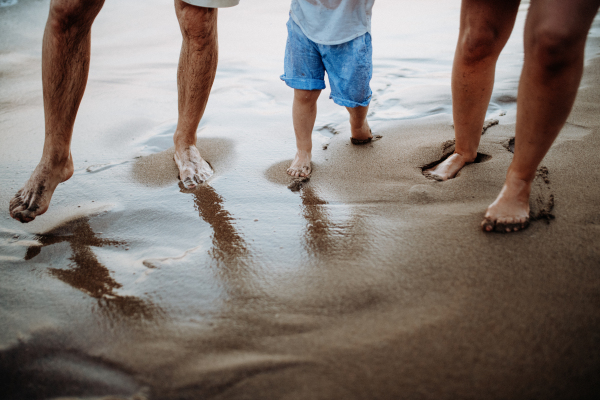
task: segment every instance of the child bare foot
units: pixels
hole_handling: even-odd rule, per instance
[[[33,220],[38,216],[43,214],[48,210],[52,196],[58,184],[67,180],[73,175],[74,169],[72,158],[70,154],[64,161],[58,163],[46,160],[42,160],[35,169],[29,179],[10,201],[9,209],[11,217],[23,223],[29,222]]]
[[[505,183],[500,193],[494,202],[487,209],[484,220],[481,225],[483,230],[487,232],[495,231],[507,233],[521,230],[527,228],[529,224],[529,199],[531,188],[531,182],[511,177],[509,172]]]
[[[363,111],[359,106],[355,108],[348,108],[350,113],[351,131],[351,143],[357,145],[366,144],[372,141],[373,137],[370,127],[366,119],[366,114],[369,108],[365,106]],[[357,120],[363,123],[356,128],[351,124]]]
[[[424,176],[440,181],[445,181],[449,179],[453,179],[462,168],[466,165],[474,161],[474,159],[468,158],[458,153],[454,153],[449,157],[441,163],[437,165],[433,168],[424,171]]]
[[[188,146],[176,146],[174,158],[179,170],[179,177],[186,189],[194,189],[197,185],[206,181],[214,173],[211,167],[201,156],[195,144]]]
[[[300,150],[298,150],[294,159],[292,163],[288,169],[287,168],[287,172],[290,176],[297,177],[309,177],[312,171],[311,166],[311,152]]]

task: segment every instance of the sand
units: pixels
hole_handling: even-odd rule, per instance
[[[77,121],[74,148],[76,171],[72,179],[59,186],[49,212],[26,226],[8,218],[8,201],[35,165],[41,151],[43,124],[38,43],[47,6],[17,5],[11,10],[25,27],[1,45],[0,62],[0,399],[92,398],[129,399],[447,399],[595,398],[600,392],[600,172],[597,168],[600,148],[600,61],[596,36],[589,39],[585,75],[569,122],[540,166],[531,203],[534,222],[527,230],[509,235],[483,233],[479,226],[486,208],[499,192],[512,156],[509,144],[514,135],[514,86],[505,82],[494,98],[508,102],[492,116],[500,122],[484,131],[478,162],[463,169],[457,178],[443,183],[424,178],[422,169],[452,151],[452,117],[444,111],[408,119],[374,117],[373,132],[383,138],[365,146],[350,146],[348,128],[324,95],[320,101],[321,136],[316,135],[313,176],[292,192],[286,170],[293,154],[289,90],[276,80],[280,59],[256,59],[231,51],[235,30],[252,33],[251,24],[221,25],[221,64],[212,97],[200,128],[198,145],[216,172],[208,184],[190,192],[179,185],[170,142],[176,115],[174,76],[178,53],[176,24],[160,21],[172,7],[156,0],[150,4],[160,11],[146,18],[134,57],[119,58],[134,48],[117,46],[111,16],[120,27],[137,26],[119,13],[129,6],[108,2],[98,22],[90,82]],[[286,6],[272,1],[253,12],[278,33],[284,32]],[[388,111],[384,95],[378,96],[379,108]],[[285,44],[270,38],[277,51]],[[254,82],[245,78],[256,68]],[[154,22],[164,30],[149,29]]]

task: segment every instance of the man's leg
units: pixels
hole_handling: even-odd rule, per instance
[[[583,71],[584,49],[588,31],[600,5],[600,0],[538,0],[531,3],[525,30],[525,59],[519,87],[517,106],[517,119],[514,157],[508,170],[505,183],[498,197],[487,210],[482,226],[487,231],[515,231],[526,227],[529,216],[529,198],[531,187],[537,168],[565,123],[574,102]]]
[[[312,133],[316,119],[317,109],[317,100],[322,90],[306,90],[294,89],[294,97],[292,113],[293,115],[293,122],[296,140],[297,152],[293,161],[287,171],[289,175],[297,177],[305,177],[311,174]]]
[[[206,161],[202,158],[196,145],[196,131],[205,109],[216,72],[218,60],[217,25],[217,9],[193,6],[180,0],[175,0],[175,7],[183,38],[178,71],[178,96],[179,114],[177,128],[174,135],[175,153],[174,158],[179,170],[179,176],[185,187],[191,189],[208,179],[213,173],[212,169]]]
[[[453,178],[467,164],[472,162],[476,159],[483,124],[494,84],[496,62],[512,31],[518,10],[520,0],[462,0],[459,37],[455,54],[452,73],[452,94],[454,125],[456,142],[454,154],[434,168],[426,171],[428,176],[441,181]]]
[[[70,178],[73,173],[73,163],[70,152],[71,137],[76,116],[86,85],[89,67],[92,23],[102,7],[104,0],[53,0],[50,5],[50,11],[44,34],[42,56],[42,74],[45,120],[45,139],[42,157],[29,179],[10,202],[10,215],[21,222],[29,222],[47,211],[54,191],[58,184]]]
[[[350,115],[351,134],[351,138],[356,140],[365,142],[372,139],[372,135],[370,127],[367,120],[367,116],[369,108],[369,106],[359,106],[355,107],[346,107]]]

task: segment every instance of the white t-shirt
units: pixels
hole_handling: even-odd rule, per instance
[[[290,13],[293,20],[302,30],[307,37],[314,42],[327,45],[335,45],[350,41],[366,33],[371,31],[371,21],[372,9],[375,0],[292,0]]]

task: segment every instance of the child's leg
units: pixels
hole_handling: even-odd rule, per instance
[[[294,89],[294,97],[292,115],[293,113],[293,122],[296,139],[297,151],[296,155],[287,173],[292,176],[301,177],[309,176],[311,172],[312,133],[316,117],[317,109],[316,102],[322,90],[306,90]]]
[[[372,138],[371,130],[367,120],[367,115],[369,107],[369,106],[346,107],[350,115],[351,134],[351,138],[360,141],[367,141]]]
[[[327,72],[331,89],[331,97],[336,104],[346,107],[350,115],[351,135],[351,143],[356,144],[364,144],[369,142],[372,137],[371,131],[367,119],[367,115],[372,95],[370,84],[373,69],[372,62],[372,52],[371,37],[369,33],[365,34],[341,45],[319,46],[323,55],[323,63]]]

